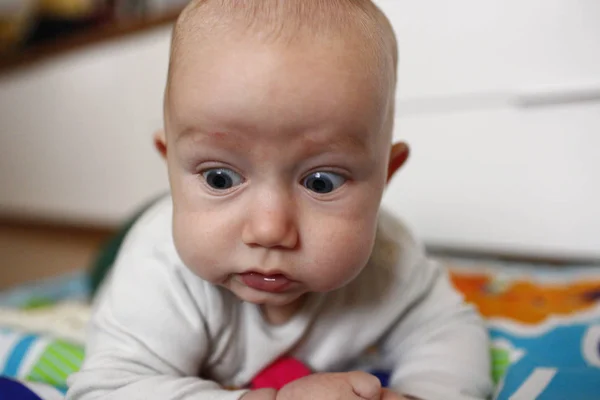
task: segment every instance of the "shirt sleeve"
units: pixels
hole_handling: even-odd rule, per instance
[[[246,391],[226,391],[214,382],[198,378],[202,365],[209,356],[210,342],[206,320],[190,295],[184,280],[162,255],[150,246],[137,246],[129,243],[129,247],[122,252],[112,273],[111,280],[93,314],[86,343],[86,357],[82,370],[69,379],[68,400],[89,400],[93,399],[122,400],[142,399],[147,400],[238,400]]]
[[[383,342],[384,352],[395,366],[391,377],[390,386],[399,393],[425,400],[471,400],[488,398],[492,391],[489,338],[483,321],[472,307],[464,303],[463,299],[452,286],[446,271],[438,264],[429,260],[422,254],[410,270],[410,276],[402,286],[402,295],[409,298],[409,307],[397,321]]]

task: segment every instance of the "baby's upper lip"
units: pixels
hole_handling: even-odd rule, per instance
[[[258,269],[252,269],[244,272],[241,274],[253,274],[260,275],[266,277],[282,277],[288,280],[293,281],[287,274],[279,270],[272,270],[266,271]]]
[[[280,293],[285,291],[295,282],[279,271],[271,270],[266,273],[256,269],[255,269],[242,273],[239,276],[240,281],[247,286],[256,290],[272,293]]]

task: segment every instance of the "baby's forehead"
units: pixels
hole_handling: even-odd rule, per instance
[[[365,129],[362,125],[381,119],[391,96],[393,88],[391,82],[380,79],[376,73],[358,61],[352,52],[345,53],[330,46],[304,46],[296,45],[289,47],[263,45],[245,42],[224,43],[217,49],[208,49],[188,54],[188,60],[173,71],[168,107],[184,121],[195,121],[205,116],[210,120],[227,121],[235,125],[258,126],[269,120],[284,120],[277,122],[281,127],[287,124],[295,124],[300,128],[312,129],[310,125],[343,127],[345,131]]]
[[[395,36],[385,16],[368,0],[313,0],[291,1],[267,0],[205,0],[194,2],[185,10],[175,27],[165,104],[166,122],[182,118],[170,118],[172,113],[193,115],[209,101],[213,105],[218,104],[218,99],[224,99],[226,107],[217,107],[234,115],[247,104],[256,104],[246,98],[236,110],[234,101],[241,97],[239,88],[254,81],[238,82],[238,75],[258,74],[261,78],[267,75],[267,79],[257,80],[265,84],[254,91],[243,89],[241,95],[267,93],[267,87],[284,87],[290,89],[283,97],[287,100],[280,105],[286,110],[300,110],[297,115],[316,117],[320,113],[330,119],[329,109],[320,106],[319,101],[342,99],[358,99],[347,107],[341,105],[334,110],[346,121],[350,110],[358,122],[365,120],[358,110],[372,109],[364,112],[371,116],[386,113],[385,103],[393,107],[397,53]],[[273,52],[275,58],[292,59],[285,67],[272,70],[251,54],[265,48]],[[313,101],[290,104],[287,93],[309,93]],[[230,92],[212,89],[230,81]],[[337,91],[327,91],[331,85],[336,85]],[[311,93],[303,85],[317,88]],[[303,76],[294,87],[298,74]],[[321,89],[316,82],[326,82]],[[271,118],[278,113],[274,111],[267,116]],[[293,113],[282,113],[293,119]],[[282,85],[269,85],[276,81]],[[323,96],[315,96],[320,90]],[[192,91],[199,93],[195,98]]]
[[[397,45],[394,33],[388,20],[378,8],[369,0],[313,0],[291,1],[269,0],[249,0],[241,2],[237,0],[195,0],[182,13],[174,29],[171,56],[171,71],[186,55],[187,44],[195,47],[205,45],[222,46],[225,38],[233,36],[239,38],[251,38],[266,43],[274,43],[291,46],[296,42],[303,41],[308,42],[347,41],[357,54],[356,61],[369,64],[380,74],[389,74],[395,86],[395,79],[397,59]]]

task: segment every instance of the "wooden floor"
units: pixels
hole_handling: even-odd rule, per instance
[[[26,223],[0,222],[0,290],[24,283],[55,276],[71,271],[88,268],[96,254],[99,247],[112,233],[108,230],[54,226]]]

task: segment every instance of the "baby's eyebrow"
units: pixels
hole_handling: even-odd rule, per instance
[[[295,148],[305,157],[309,157],[327,152],[361,155],[369,154],[372,150],[372,143],[368,139],[369,135],[358,132],[334,132],[322,133],[307,133],[301,136],[298,141],[294,140],[288,144]],[[216,145],[223,148],[229,148],[233,150],[238,150],[246,148],[251,144],[253,140],[252,136],[236,133],[238,132],[216,131],[206,131],[195,128],[184,129],[181,134],[176,138],[176,143],[195,144],[201,145],[206,144]]]
[[[324,148],[336,152],[341,152],[364,153],[369,150],[369,145],[366,139],[367,135],[363,135],[356,133],[337,133],[333,135],[327,135],[323,137],[316,137],[308,134],[303,142],[305,149],[308,153],[318,152],[322,152]]]
[[[206,131],[195,129],[184,129],[179,135],[176,140],[176,142],[185,141],[197,142],[210,141],[217,142],[223,145],[234,145],[239,146],[240,142],[245,140],[244,135],[239,135],[223,131]]]

